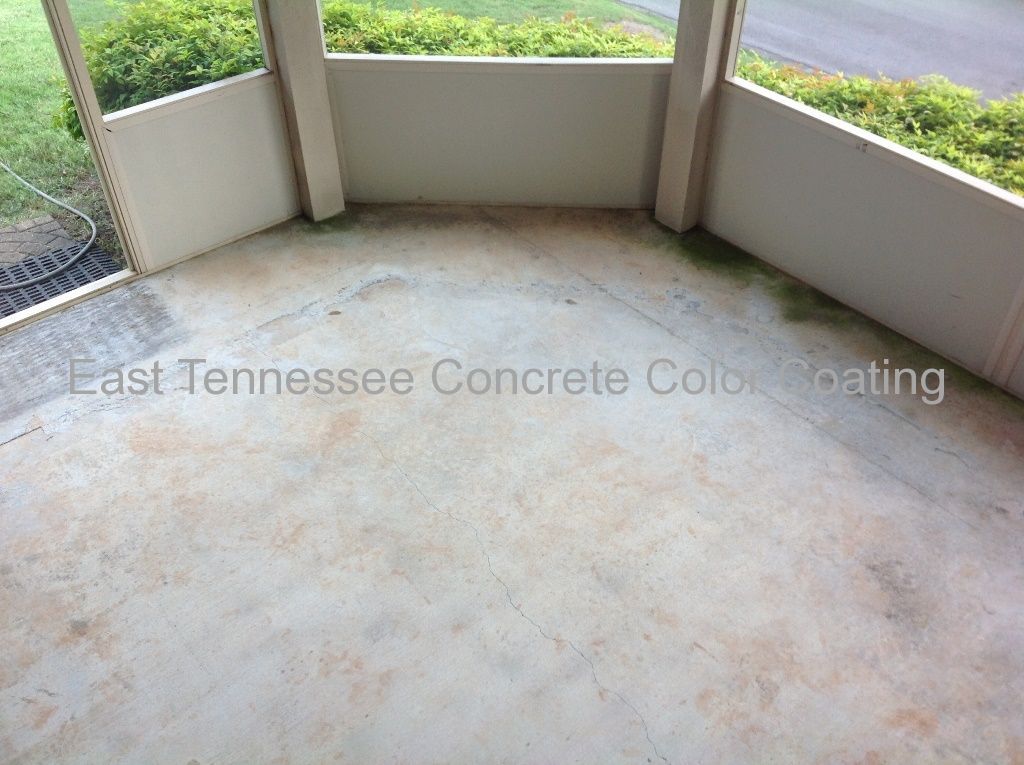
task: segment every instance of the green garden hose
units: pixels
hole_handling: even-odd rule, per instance
[[[0,292],[28,287],[45,281],[65,271],[85,255],[95,242],[97,235],[97,228],[95,223],[89,216],[65,203],[58,200],[42,191],[24,179],[16,173],[4,162],[0,161],[0,167],[29,189],[44,199],[55,204],[79,217],[91,227],[91,234],[88,240],[75,255],[62,265],[38,277],[28,280],[11,284],[0,284]]]

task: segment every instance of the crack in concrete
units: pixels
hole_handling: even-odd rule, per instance
[[[565,643],[588,666],[593,682],[603,694],[611,695],[632,712],[640,723],[647,741],[657,757],[665,763],[670,764],[666,756],[662,754],[652,737],[648,723],[639,709],[620,692],[602,683],[598,676],[595,664],[572,640],[560,638],[550,634],[515,601],[510,587],[494,569],[492,560],[477,526],[466,519],[439,507],[429,498],[419,485],[397,461],[386,453],[377,439],[363,431],[356,430],[357,434],[371,442],[383,460],[391,464],[430,509],[469,529],[473,534],[491,576],[503,589],[509,606],[524,620],[532,626],[543,638],[556,644]]]
[[[966,468],[970,469],[970,466],[966,460],[958,453],[954,451],[940,447],[935,447],[934,451],[953,457],[963,464]]]
[[[42,430],[42,426],[36,426],[13,437],[0,443],[0,448],[31,434]]]

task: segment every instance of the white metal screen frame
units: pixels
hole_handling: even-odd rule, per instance
[[[265,66],[242,74],[104,115],[98,102],[68,0],[42,0],[43,5],[83,128],[83,132],[90,147],[114,223],[127,259],[135,273],[140,274],[156,270],[146,258],[147,248],[144,237],[133,224],[135,213],[130,196],[126,191],[124,171],[119,165],[106,136],[133,124],[162,116],[206,101],[210,101],[274,76],[274,49],[272,37],[267,27],[264,0],[255,0],[253,7]]]

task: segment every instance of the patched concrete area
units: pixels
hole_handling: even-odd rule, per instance
[[[671,237],[644,213],[463,208],[359,207],[332,224],[290,223],[170,269],[0,339],[4,402],[0,431],[0,760],[23,763],[164,762],[1014,762],[1024,757],[1024,404],[950,369],[939,405],[920,395],[828,395],[798,386],[820,369],[867,369],[872,361],[923,370],[942,361],[706,236]],[[408,369],[416,381],[410,393],[221,394],[190,392],[189,358],[207,359],[197,370]],[[451,394],[434,391],[430,373],[444,358],[481,369],[622,368],[631,382],[625,393]],[[69,395],[61,388],[71,356],[98,360],[77,385],[99,389],[103,367],[165,368],[161,393]],[[719,380],[728,368],[757,381],[755,391],[656,394],[645,372],[659,358]],[[437,381],[447,390],[462,380],[450,363]],[[662,390],[673,382],[662,365],[653,382]],[[784,380],[778,371],[794,359],[805,363]]]

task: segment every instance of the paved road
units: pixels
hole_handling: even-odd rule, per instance
[[[775,59],[830,71],[875,76],[881,72],[896,79],[939,73],[956,82],[981,90],[989,99],[1024,91],[1024,0],[748,0],[742,43]],[[675,19],[678,12],[678,0],[627,0],[629,4]]]

